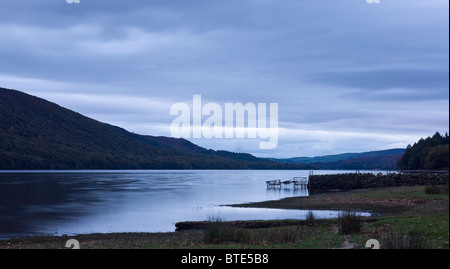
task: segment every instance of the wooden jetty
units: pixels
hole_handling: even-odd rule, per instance
[[[295,184],[293,185],[295,186],[307,186],[309,182],[309,178],[307,177],[295,177],[291,180],[291,183]]]
[[[288,180],[282,181],[279,179],[266,181],[267,187],[281,186],[282,184],[286,185],[293,184],[295,188],[296,187],[300,186],[301,187],[307,187],[309,181],[308,177],[293,177],[292,179]]]
[[[275,179],[277,180],[272,180],[266,181],[267,187],[274,186],[281,186],[282,183],[280,179]]]

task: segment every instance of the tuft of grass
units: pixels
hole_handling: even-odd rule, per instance
[[[204,230],[204,243],[209,244],[221,244],[230,242],[239,243],[245,243],[249,241],[249,234],[246,229],[234,227],[230,226],[229,224],[219,217],[209,217],[208,219],[209,223]]]
[[[209,222],[204,231],[204,238],[203,242],[206,244],[213,244],[217,245],[224,244],[262,244],[264,245],[269,243],[274,244],[297,243],[307,235],[307,234],[311,234],[300,226],[283,226],[267,228],[253,229],[248,229],[236,227],[233,226],[219,218],[209,218]]]
[[[316,222],[316,218],[313,213],[314,212],[310,211],[307,214],[306,218],[305,220],[307,225],[312,227],[315,226]]]
[[[428,194],[449,194],[449,184],[445,184],[447,185],[433,185],[425,187],[425,193]]]
[[[357,212],[353,211],[345,211],[341,213],[339,213],[338,218],[339,232],[346,235],[351,234],[357,233],[361,232],[363,222],[361,216]]]
[[[390,233],[384,238],[383,243],[383,248],[388,249],[432,249],[432,244],[430,240],[428,235],[424,231],[415,229],[417,230],[411,230],[407,232],[394,232]]]

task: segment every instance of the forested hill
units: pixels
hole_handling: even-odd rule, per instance
[[[19,91],[0,88],[0,170],[15,169],[314,169],[313,165],[295,164],[285,164],[258,158],[249,154],[209,150],[200,147],[184,139],[138,135],[121,128],[100,122],[40,98],[29,95]]]
[[[412,145],[408,145],[403,156],[398,162],[398,166],[403,170],[449,170],[449,138],[448,133],[442,135],[437,131],[432,137],[422,138],[417,142]]]

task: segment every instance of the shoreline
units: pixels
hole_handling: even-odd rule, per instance
[[[387,223],[408,222],[410,226],[421,226],[427,233],[432,221],[438,236],[431,235],[436,248],[448,248],[448,201],[448,193],[432,195],[424,193],[426,186],[405,186],[384,188],[362,189],[342,192],[322,194],[306,197],[293,197],[276,200],[242,204],[226,205],[236,207],[254,207],[315,210],[346,210],[369,211],[374,215],[367,217],[362,217],[365,227],[371,227],[366,233],[380,232],[380,227],[384,227]],[[206,221],[199,222],[180,222],[175,225],[186,227],[178,231],[165,233],[120,233],[88,234],[53,236],[37,236],[14,238],[6,240],[0,240],[0,249],[47,248],[57,249],[65,248],[65,241],[73,238],[79,240],[82,248],[126,248],[164,249],[183,248],[240,248],[246,246],[241,244],[207,244],[203,242],[204,231],[210,222]],[[309,233],[328,234],[336,228],[336,219],[316,219],[314,227],[310,227],[306,220],[266,220],[244,221],[223,221],[228,225],[240,231],[255,231],[273,229],[309,229]],[[298,248],[298,244],[280,244],[263,243],[249,246],[251,247],[264,248],[270,246],[280,248]],[[349,240],[348,236],[341,237],[334,233],[330,238],[338,237],[333,241]],[[355,247],[363,248],[363,239],[358,238]],[[321,241],[314,248],[322,248]],[[325,244],[327,248],[331,247],[331,243]],[[331,240],[325,237],[324,241]],[[186,226],[192,226],[188,230]]]

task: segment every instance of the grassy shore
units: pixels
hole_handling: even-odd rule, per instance
[[[307,197],[293,197],[280,200],[236,205],[231,206],[318,210],[339,210],[351,213],[335,219],[319,220],[311,213],[306,220],[240,221],[228,222],[218,219],[201,222],[180,223],[180,227],[190,226],[190,229],[169,233],[124,233],[90,234],[71,236],[51,236],[29,237],[0,241],[0,248],[28,248],[35,249],[39,248],[52,249],[64,248],[66,241],[70,238],[78,239],[82,249],[220,249],[225,248],[236,249],[247,248],[318,249],[341,248],[365,248],[366,240],[377,239],[383,248],[416,248],[449,249],[449,199],[448,186],[437,187],[413,186],[356,190],[348,192],[315,195]],[[374,214],[370,217],[362,217],[350,214],[357,211],[368,211]],[[344,229],[345,224],[353,229]]]

